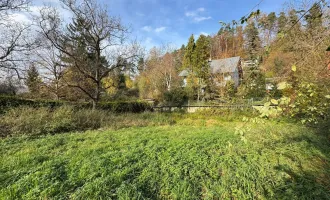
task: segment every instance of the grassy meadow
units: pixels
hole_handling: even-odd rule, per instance
[[[15,136],[1,139],[0,186],[0,199],[291,199],[330,199],[330,142],[327,133],[328,129],[319,130],[284,121],[271,121],[257,120],[253,122],[242,122],[242,117],[192,114],[141,113],[113,116],[107,127],[91,130],[33,137],[27,136]]]

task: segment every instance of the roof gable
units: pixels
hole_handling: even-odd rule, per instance
[[[189,75],[190,71],[186,69],[182,71],[179,73],[180,78],[181,77],[187,77]]]
[[[239,65],[240,59],[241,61],[240,57],[233,57],[229,58],[216,60],[212,60],[210,63],[210,69],[211,73],[230,73],[235,72],[237,68]]]

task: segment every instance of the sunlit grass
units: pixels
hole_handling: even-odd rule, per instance
[[[71,133],[35,138],[10,138],[1,140],[1,151],[0,180],[1,188],[0,199],[330,199],[330,169],[329,165],[330,151],[329,139],[321,135],[315,130],[284,122],[249,123],[245,124],[237,120],[229,122],[216,117],[204,118],[197,115],[189,115],[179,120],[174,114],[167,125],[139,127]],[[240,136],[234,133],[236,126],[248,127],[249,131],[245,132],[247,143],[241,140]],[[147,119],[149,115],[135,115],[140,120]]]

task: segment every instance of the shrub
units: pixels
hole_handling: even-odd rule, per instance
[[[2,113],[7,109],[15,107],[24,106],[28,106],[36,108],[42,107],[54,109],[65,105],[79,109],[87,109],[92,107],[92,105],[88,103],[81,103],[60,101],[44,100],[34,100],[22,99],[12,96],[0,96],[0,110]],[[98,105],[98,109],[106,110],[118,113],[129,112],[138,113],[152,110],[152,105],[146,102],[138,101],[118,101],[114,102],[100,102]]]
[[[262,117],[277,117],[281,115],[293,118],[299,120],[304,124],[317,124],[324,121],[329,120],[330,112],[330,106],[329,102],[330,96],[323,92],[317,85],[310,83],[299,83],[293,90],[291,84],[284,82],[278,84],[278,89],[280,90],[291,89],[290,97],[284,96],[279,99],[273,99],[269,102],[265,103],[264,106],[255,107],[260,113]]]
[[[177,88],[170,91],[165,92],[164,95],[164,100],[166,104],[166,105],[173,106],[181,106],[185,104],[188,100],[188,95],[186,91],[181,88]]]
[[[296,95],[292,102],[290,106],[290,112],[291,117],[295,117],[299,119],[304,123],[311,123],[316,124],[322,120],[326,120],[329,116],[330,106],[329,101],[330,97],[320,89],[317,85],[310,83],[300,83],[297,88]]]
[[[107,124],[104,123],[110,121],[108,119],[111,115],[105,111],[101,110],[81,109],[75,112],[73,116],[73,123],[75,127],[75,130],[79,130],[80,131],[97,129]]]
[[[107,126],[109,122],[114,122],[111,119],[112,115],[106,111],[102,110],[80,109],[75,109],[75,107],[69,106],[64,106],[53,109],[46,108],[44,107],[36,108],[25,106],[19,106],[21,107],[12,108],[7,111],[4,115],[0,117],[0,125],[1,137],[13,135],[24,135],[35,136],[49,134],[54,134],[67,132],[74,131],[82,131],[91,129],[97,129],[104,126]]]
[[[235,94],[237,91],[235,87],[235,82],[232,80],[228,81],[227,81],[225,88],[226,94],[227,97],[231,99],[231,98],[235,96]]]
[[[61,106],[65,103],[60,101],[40,100],[33,100],[23,99],[13,96],[0,96],[0,109],[2,112],[7,109],[9,108],[21,106],[41,107],[55,108]]]
[[[47,108],[38,108],[28,107],[24,106],[24,107],[20,106],[22,107],[15,108],[8,110],[4,116],[2,118],[0,123],[4,126],[7,127],[7,131],[6,135],[22,135],[20,134],[27,135],[39,135],[44,134],[48,132],[48,127],[50,119],[49,113],[49,109]]]
[[[152,110],[152,106],[149,103],[145,102],[133,101],[135,102],[102,102],[98,104],[98,108],[103,110],[107,110],[118,113],[129,112],[138,113]]]
[[[51,122],[49,125],[49,130],[46,132],[52,133],[56,133],[67,132],[73,130],[75,130],[74,117],[75,117],[74,108],[71,106],[61,106],[53,111],[51,114]]]

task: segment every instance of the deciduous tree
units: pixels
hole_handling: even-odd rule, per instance
[[[88,90],[81,85],[81,82],[69,83],[69,86],[77,88],[87,95],[93,103],[93,107],[95,108],[100,99],[103,88],[102,80],[108,76],[114,69],[122,67],[122,63],[117,63],[117,58],[119,57],[128,62],[134,62],[138,54],[138,46],[133,44],[132,48],[118,48],[124,46],[123,42],[128,34],[128,30],[122,24],[119,18],[113,17],[108,15],[108,11],[104,5],[101,5],[94,0],[83,0],[81,3],[76,0],[60,0],[63,4],[73,15],[73,22],[63,30],[57,13],[53,10],[42,10],[41,15],[40,26],[44,35],[64,56],[66,60],[74,70],[72,70],[86,81],[90,81],[93,86],[93,90]],[[107,64],[110,60],[109,58],[105,59],[106,54],[116,62]]]

